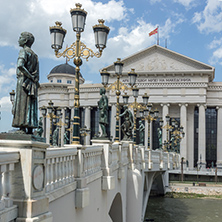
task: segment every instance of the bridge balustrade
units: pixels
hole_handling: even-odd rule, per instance
[[[75,180],[75,176],[76,174],[74,173],[76,156],[77,154],[77,149],[71,148],[59,148],[61,149],[55,148],[48,148],[46,154],[46,184],[45,188],[47,193],[51,192],[74,181]]]
[[[11,188],[11,176],[12,176],[11,172],[14,171],[14,165],[19,162],[19,153],[17,152],[0,152],[0,221],[11,221],[17,218],[18,212],[17,206],[12,204],[14,203],[13,202],[11,198],[10,199],[12,189]]]
[[[22,200],[23,195],[38,201],[43,198],[45,204],[52,202],[71,192],[75,191],[75,208],[83,208],[89,204],[89,188],[92,182],[97,180],[101,180],[101,189],[106,191],[115,189],[116,179],[121,180],[127,176],[127,172],[130,168],[133,172],[134,169],[148,171],[164,171],[174,168],[178,168],[180,159],[178,154],[165,152],[158,150],[148,150],[143,146],[136,146],[130,142],[98,144],[90,146],[76,147],[70,145],[60,148],[47,148],[47,144],[35,142],[19,142],[15,141],[13,144],[2,141],[2,152],[0,152],[0,221],[10,221],[20,217],[22,218],[26,217],[18,210],[22,206],[12,198],[19,196]],[[47,217],[51,218],[50,211],[42,211]],[[5,147],[7,147],[7,152],[5,152]],[[38,206],[42,205],[40,201]],[[27,210],[29,209],[27,204]]]

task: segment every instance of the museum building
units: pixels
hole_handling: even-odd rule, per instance
[[[153,108],[159,110],[159,118],[150,122],[150,131],[148,131],[148,122],[143,119],[137,110],[137,125],[141,117],[145,125],[145,136],[144,145],[147,147],[148,142],[151,149],[159,149],[160,147],[156,129],[160,127],[160,118],[166,126],[166,116],[169,115],[171,120],[174,118],[183,129],[185,135],[180,144],[180,153],[187,163],[188,167],[192,169],[199,164],[203,167],[209,167],[213,166],[222,167],[222,136],[220,135],[222,131],[222,82],[213,82],[215,75],[215,71],[214,67],[208,65],[185,56],[158,45],[154,45],[121,60],[124,64],[123,71],[120,81],[129,87],[129,79],[128,74],[133,68],[137,74],[136,86],[139,90],[138,104],[143,102],[142,96],[146,93]],[[71,142],[72,132],[71,121],[74,115],[74,95],[75,67],[66,63],[57,66],[53,68],[47,77],[49,81],[48,83],[42,83],[39,89],[39,108],[48,107],[51,100],[55,111],[59,106],[62,110],[61,117],[45,114],[43,118],[44,135],[47,142],[52,144],[52,139],[53,131],[58,127],[60,132],[57,146],[63,146],[64,142],[64,135],[66,132]],[[81,143],[90,144],[92,138],[96,136],[100,130],[99,123],[99,112],[97,109],[97,105],[100,98],[100,88],[104,87],[101,83],[93,84],[84,84],[84,78],[80,74],[80,127],[86,126],[90,131],[85,137],[81,136]],[[109,101],[109,116],[110,124],[107,128],[110,139],[114,140],[115,135],[116,113],[116,92],[108,89],[106,93]],[[109,84],[114,83],[117,79],[115,73],[113,64],[112,64],[100,70],[106,69],[110,73]],[[167,135],[166,128],[162,127],[162,141],[167,140]],[[133,103],[134,99],[130,90],[128,90],[129,99],[129,103]],[[123,100],[122,96],[125,92],[121,92],[120,100],[121,108],[123,105]],[[148,132],[151,138],[148,141]]]

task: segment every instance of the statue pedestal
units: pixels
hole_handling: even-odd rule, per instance
[[[114,176],[111,175],[111,171],[112,155],[112,143],[111,141],[106,139],[107,140],[97,139],[93,139],[92,141],[91,139],[92,145],[101,145],[103,146],[102,169],[103,173],[102,180],[102,190],[111,190],[115,188],[115,180]]]
[[[45,194],[45,190],[46,174],[45,170],[46,154],[46,149],[49,145],[45,143],[36,141],[36,137],[32,135],[6,134],[0,134],[0,151],[15,151],[19,153],[20,159],[18,163],[15,163],[14,171],[11,172],[11,192],[10,197],[13,201],[14,204],[18,206],[18,216],[16,221],[31,221],[36,221],[38,218],[38,221],[51,222],[53,217],[49,211],[49,201]],[[4,139],[2,138],[12,138],[10,139]]]
[[[35,136],[31,134],[27,134],[11,133],[1,133],[0,135],[0,139],[7,140],[17,140],[22,141],[20,140],[25,141],[34,141],[39,142],[46,143],[46,138]]]

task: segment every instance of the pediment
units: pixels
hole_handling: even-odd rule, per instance
[[[206,73],[211,76],[211,81],[214,77],[214,67],[205,64],[180,54],[158,45],[155,45],[128,57],[123,59],[124,65],[123,70],[123,74],[129,72],[133,67],[137,73],[151,74],[158,73],[175,73],[182,72],[180,73],[192,72]],[[114,65],[109,65],[111,66],[106,67],[107,71],[114,71]]]

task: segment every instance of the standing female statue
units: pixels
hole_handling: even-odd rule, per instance
[[[132,112],[129,110],[127,105],[124,105],[124,112],[118,116],[120,117],[124,116],[124,121],[122,125],[121,124],[121,129],[123,133],[123,139],[124,141],[128,141],[132,140],[133,132],[134,122]]]
[[[99,124],[100,124],[102,130],[102,134],[101,137],[103,138],[107,138],[108,136],[106,131],[106,127],[108,124],[108,99],[106,95],[105,96],[106,90],[105,88],[101,88],[100,91],[101,98],[100,99],[98,102],[98,105],[100,112]]]
[[[20,128],[20,132],[31,134],[33,129],[38,127],[38,117],[37,113],[38,109],[37,103],[37,99],[39,83],[39,69],[38,56],[30,49],[34,41],[34,37],[31,33],[27,32],[23,32],[20,36],[18,43],[22,48],[19,53],[19,56],[17,62],[17,72],[16,70],[17,78],[16,95],[15,100],[12,111],[13,115],[13,119],[12,126]]]

